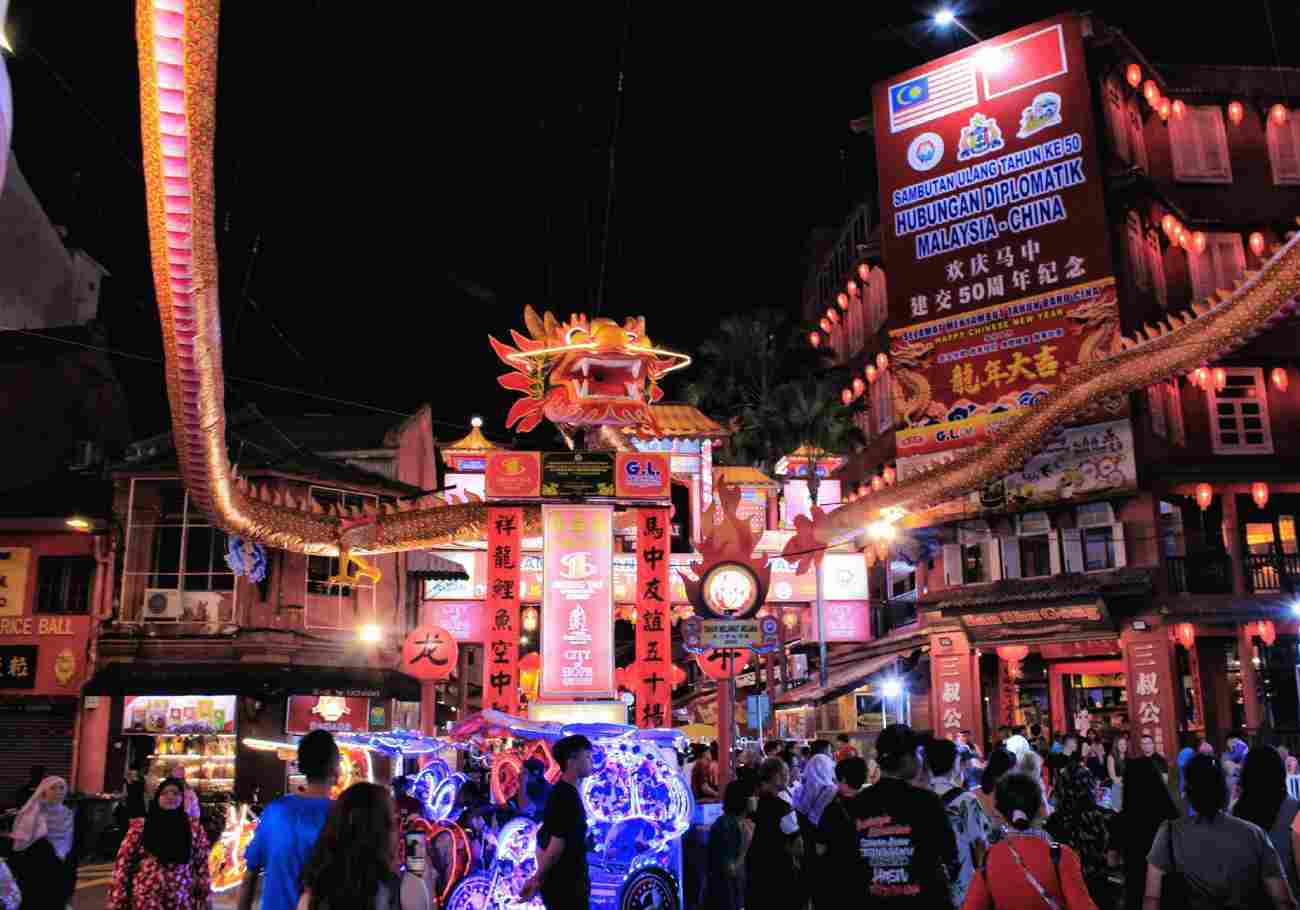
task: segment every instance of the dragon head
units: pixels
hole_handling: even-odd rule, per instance
[[[629,317],[621,324],[611,319],[575,315],[561,324],[549,311],[540,316],[529,306],[523,312],[528,335],[511,330],[515,348],[488,336],[494,351],[512,371],[497,380],[503,387],[524,393],[508,413],[506,424],[524,433],[536,427],[544,417],[564,427],[599,426],[635,426],[653,424],[649,405],[663,397],[658,382],[664,374],[690,364],[689,356],[656,348],[646,334],[644,317]]]

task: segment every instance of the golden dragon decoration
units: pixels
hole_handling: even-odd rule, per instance
[[[183,476],[193,498],[226,531],[279,548],[311,554],[357,556],[426,548],[485,537],[486,504],[429,497],[416,503],[364,512],[331,509],[247,482],[232,469],[227,450],[213,195],[218,0],[137,0],[137,27],[145,182],[152,263],[166,358],[165,372],[176,446]],[[1080,366],[1006,433],[940,467],[851,503],[801,528],[797,540],[819,547],[850,539],[878,520],[891,520],[978,489],[1021,466],[1055,428],[1103,396],[1122,395],[1221,358],[1293,311],[1300,286],[1300,248],[1293,234],[1236,287],[1123,343],[1112,355]],[[524,534],[540,534],[540,510],[535,507],[524,510]]]

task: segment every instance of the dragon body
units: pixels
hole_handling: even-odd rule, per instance
[[[331,509],[252,485],[232,470],[227,451],[213,195],[218,0],[136,0],[144,165],[152,264],[166,359],[165,372],[178,459],[193,501],[226,531],[264,544],[302,553],[340,556],[345,574],[349,558],[484,539],[487,507],[480,501],[427,497],[416,503],[361,513]],[[825,544],[849,539],[874,521],[958,497],[1018,468],[1054,429],[1106,396],[1119,396],[1224,356],[1293,311],[1300,286],[1300,248],[1293,236],[1241,285],[1145,334],[1117,345],[1099,339],[1089,350],[1096,359],[1081,363],[1000,437],[920,476],[844,506],[801,530],[801,536]],[[628,425],[646,421],[659,376],[687,359],[652,347],[641,320],[572,319],[565,323],[525,314],[529,335],[514,334],[515,348],[493,341],[493,348],[513,369],[501,383],[526,395],[511,411],[510,423],[529,429],[544,417],[563,425]],[[524,509],[524,535],[541,534],[539,507]],[[923,398],[918,382],[910,393]]]

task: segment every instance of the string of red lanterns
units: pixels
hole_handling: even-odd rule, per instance
[[[1276,640],[1276,629],[1274,623],[1269,620],[1258,620],[1250,622],[1248,627],[1253,637],[1257,637],[1262,641],[1265,646],[1272,646]]]
[[[1194,645],[1196,636],[1195,627],[1192,623],[1186,622],[1182,622],[1177,624],[1174,628],[1174,636],[1176,641],[1189,651],[1191,651]]]
[[[1196,485],[1195,490],[1195,497],[1198,505],[1202,511],[1207,510],[1212,503],[1214,496],[1213,489],[1210,484],[1202,482]]]
[[[1269,488],[1267,483],[1258,481],[1251,484],[1251,496],[1258,508],[1264,509],[1269,501]]]

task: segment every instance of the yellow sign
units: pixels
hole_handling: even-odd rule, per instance
[[[26,606],[26,591],[28,572],[30,561],[30,549],[23,547],[0,548],[0,616],[5,617],[23,616]]]

